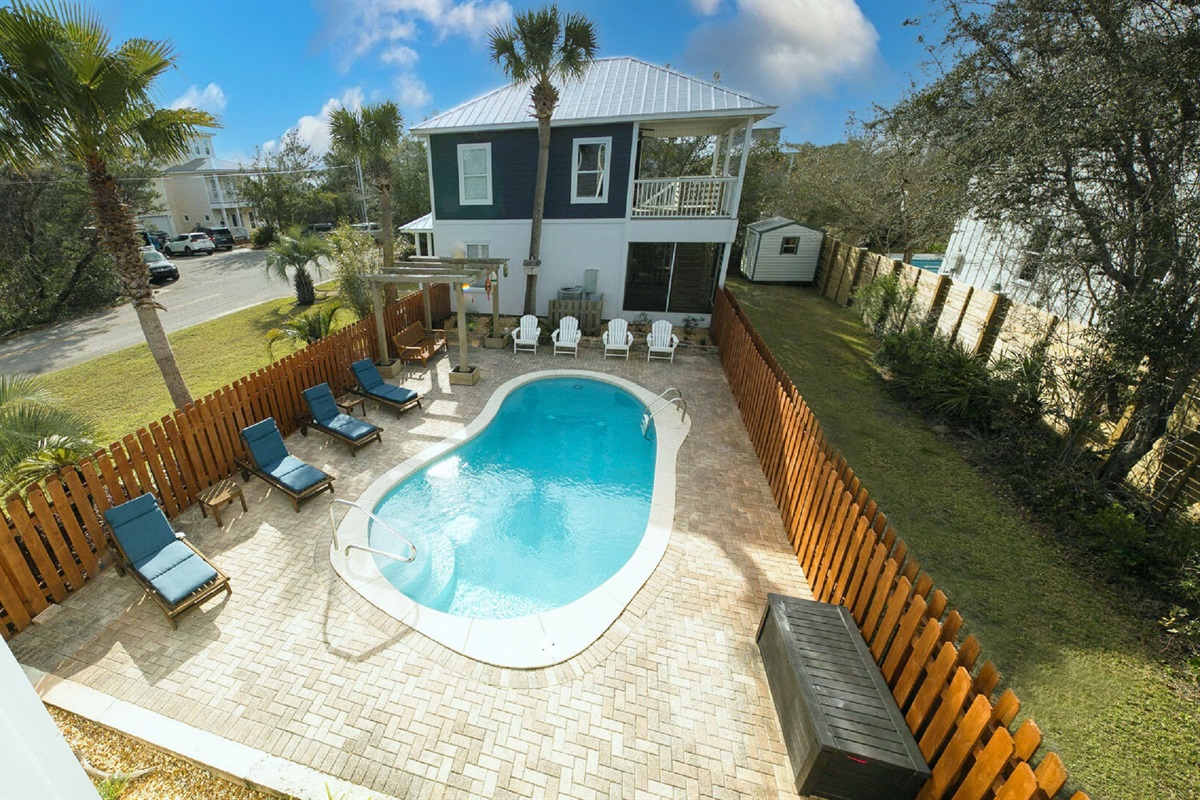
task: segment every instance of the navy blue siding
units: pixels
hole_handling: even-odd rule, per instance
[[[443,220],[529,219],[532,211],[537,163],[537,129],[431,135],[430,141],[436,217]],[[632,132],[632,123],[554,128],[552,134],[544,216],[548,219],[624,218],[626,213]],[[571,172],[574,138],[607,137],[613,138],[607,203],[571,203]],[[491,142],[492,179],[492,205],[459,205],[457,145]]]

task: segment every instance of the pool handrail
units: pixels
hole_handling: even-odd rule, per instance
[[[675,387],[669,387],[662,392],[653,400],[645,405],[645,412],[643,416],[641,425],[643,436],[648,439],[649,423],[659,412],[669,407],[675,407],[679,409],[681,414],[681,423],[687,413],[687,401],[683,398],[681,390]],[[674,392],[674,397],[666,396]],[[661,401],[662,405],[655,408]]]
[[[348,556],[351,549],[355,549],[382,556],[405,563],[410,563],[416,559],[417,549],[411,541],[397,532],[371,511],[367,508],[355,502],[339,498],[333,498],[329,504],[329,514],[335,550],[339,548],[337,533],[337,527],[334,509],[334,504],[342,504],[361,511],[411,550],[411,555],[406,558],[402,556],[355,543],[348,544],[343,550],[343,556]]]

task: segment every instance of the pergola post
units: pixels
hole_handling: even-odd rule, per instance
[[[469,373],[468,344],[468,338],[466,325],[465,298],[461,282],[455,282],[455,287],[457,311],[457,322],[459,338],[459,373]]]
[[[428,291],[429,284],[422,283],[418,286],[422,292],[423,298],[424,320],[426,330],[433,330],[431,303]]]

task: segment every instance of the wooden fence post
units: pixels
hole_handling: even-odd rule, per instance
[[[1011,303],[1003,294],[994,294],[993,299],[978,338],[973,349],[975,355],[986,360],[990,359],[992,351],[997,340],[1000,329],[1005,319]]]

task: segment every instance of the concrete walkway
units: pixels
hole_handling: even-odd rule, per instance
[[[519,372],[557,366],[612,371],[655,392],[679,386],[688,402],[694,426],[678,457],[675,528],[663,562],[609,630],[583,654],[548,669],[516,670],[488,666],[460,656],[384,615],[343,584],[331,570],[326,502],[313,499],[299,513],[258,480],[245,485],[250,512],[231,506],[223,530],[192,508],[175,523],[231,577],[234,594],[187,613],[174,632],[132,581],[110,569],[66,602],[60,614],[14,638],[10,646],[22,664],[346,782],[396,797],[795,797],[788,759],[754,638],[768,591],[805,596],[809,593],[715,355],[681,353],[674,364],[602,360],[598,349],[582,349],[578,359],[472,350],[485,378],[475,387],[449,386],[445,356],[403,382],[426,396],[425,408],[399,417],[371,405],[369,418],[385,427],[384,440],[351,458],[344,446],[323,436],[289,437],[291,451],[337,476],[337,496],[354,500],[374,476],[457,430],[476,415],[494,388]]]

